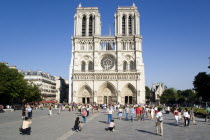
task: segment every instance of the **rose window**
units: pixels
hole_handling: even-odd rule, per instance
[[[101,61],[101,65],[105,70],[109,70],[113,68],[115,62],[115,58],[113,56],[109,55],[107,56],[105,56]]]

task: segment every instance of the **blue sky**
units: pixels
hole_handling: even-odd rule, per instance
[[[146,85],[151,87],[152,83],[160,82],[165,83],[168,87],[172,87],[183,90],[193,88],[192,82],[195,76],[200,72],[205,72],[210,73],[210,70],[207,68],[209,64],[208,57],[210,57],[210,0],[123,0],[0,0],[0,62],[7,62],[11,65],[16,65],[18,69],[29,70],[41,70],[48,73],[68,79],[70,59],[71,57],[71,36],[73,36],[73,17],[78,4],[81,3],[83,7],[98,7],[101,14],[102,30],[102,35],[108,35],[109,22],[113,33],[114,23],[114,14],[118,6],[131,6],[133,1],[138,8],[141,16],[141,34],[143,37],[143,57],[145,65]]]

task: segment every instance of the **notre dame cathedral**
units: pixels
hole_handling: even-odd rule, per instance
[[[70,83],[69,102],[84,103],[115,104],[115,103],[126,104],[145,103],[145,82],[144,65],[142,55],[142,38],[140,35],[140,15],[137,8],[134,4],[128,7],[118,7],[115,14],[114,13],[115,32],[114,36],[101,36],[101,28],[100,13],[98,7],[82,7],[81,4],[77,7],[74,19],[74,35],[72,38],[72,55],[70,67]]]

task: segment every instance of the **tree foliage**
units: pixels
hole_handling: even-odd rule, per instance
[[[41,93],[37,86],[32,84],[27,83],[27,82],[19,72],[15,69],[10,69],[9,67],[2,63],[0,63],[0,104],[9,104],[22,103],[20,102],[24,99],[28,102],[39,100],[41,99]]]
[[[146,99],[149,100],[150,100],[150,88],[147,86],[145,86],[146,95]]]
[[[168,104],[192,104],[198,102],[198,97],[195,91],[194,91],[190,89],[184,90],[176,90],[172,88],[168,88],[170,89],[166,89],[160,98],[161,103]]]
[[[193,83],[195,91],[197,92],[199,97],[202,97],[202,100],[206,101],[210,101],[210,75],[206,74],[206,72],[201,72],[196,75],[194,80]]]

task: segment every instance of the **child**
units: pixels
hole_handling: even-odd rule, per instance
[[[75,121],[74,129],[76,132],[81,131],[81,129],[79,117],[77,117]]]
[[[109,130],[114,132],[115,126],[114,120],[111,120],[110,124],[109,125],[108,130]]]

